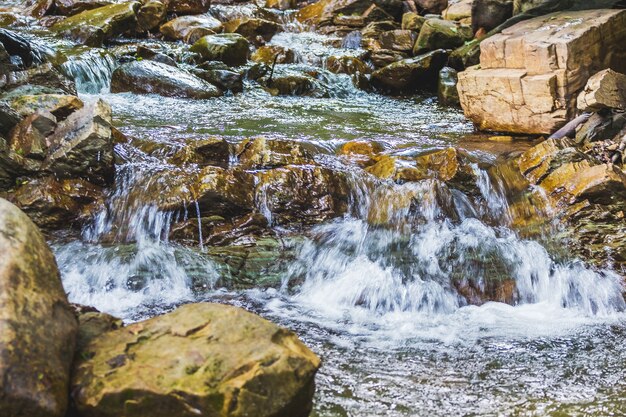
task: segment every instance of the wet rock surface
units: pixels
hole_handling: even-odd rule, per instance
[[[149,61],[135,61],[123,65],[116,69],[112,75],[111,86],[112,92],[132,92],[142,94],[157,94],[170,97],[176,97],[204,99],[221,96],[223,92],[214,85],[183,70],[177,69],[165,64]]]
[[[0,199],[0,217],[1,221],[0,246],[2,253],[0,261],[0,326],[2,330],[0,338],[0,388],[2,395],[0,402],[0,412],[8,417],[21,415],[63,417],[67,408],[70,370],[78,325],[65,295],[54,256],[41,234],[29,218],[16,207],[4,199]]]
[[[77,364],[72,384],[73,398],[79,411],[86,414],[95,413],[102,416],[160,416],[204,414],[215,415],[302,416],[309,414],[314,386],[314,376],[320,364],[319,359],[299,341],[294,334],[252,314],[238,308],[215,304],[192,304],[179,308],[171,313],[106,333],[91,340],[85,347]],[[136,398],[140,400],[129,402],[127,398]]]

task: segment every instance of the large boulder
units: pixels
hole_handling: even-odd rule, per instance
[[[176,97],[202,99],[221,96],[222,92],[219,88],[181,69],[157,62],[151,61],[134,61],[122,65],[113,72],[111,83],[111,92],[132,92],[142,94],[157,94],[170,97]]]
[[[483,130],[503,131],[519,133],[546,134],[554,132],[572,118],[576,110],[576,98],[591,75],[602,69],[609,68],[626,73],[626,51],[622,47],[626,42],[626,10],[591,10],[582,11],[561,12],[521,22],[483,41],[480,45],[480,66],[471,68],[459,74],[459,91],[461,104],[467,117]]]
[[[3,254],[0,258],[0,393],[0,415],[8,417],[64,417],[67,407],[70,372],[77,329],[77,323],[64,292],[54,256],[41,234],[25,214],[5,200],[0,199],[0,247]]]
[[[160,27],[160,32],[168,38],[175,40],[183,40],[184,42],[192,44],[204,36],[218,33],[223,30],[223,26],[220,21],[213,17],[205,15],[198,16],[183,16],[173,19]]]
[[[204,36],[192,45],[191,51],[197,53],[204,61],[220,61],[230,66],[238,66],[243,65],[247,62],[249,54],[249,43],[242,35],[234,33],[222,34]]]
[[[81,414],[102,417],[162,417],[203,415],[212,416],[302,417],[309,416],[314,388],[314,376],[321,362],[294,334],[242,309],[218,304],[201,303],[183,306],[171,313],[106,333],[91,340],[78,356],[72,385],[73,399]]]
[[[438,50],[423,55],[398,61],[384,67],[372,73],[371,79],[372,85],[384,91],[395,93],[410,93],[422,89],[429,89],[436,85],[439,71],[444,67],[448,56],[444,50]]]
[[[100,46],[103,41],[135,28],[137,24],[136,13],[141,5],[139,2],[132,1],[116,4],[112,4],[94,9],[85,11],[58,22],[51,27],[51,30],[68,37],[80,43],[91,46]]]

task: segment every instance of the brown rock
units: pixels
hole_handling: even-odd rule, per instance
[[[237,19],[224,23],[224,31],[230,33],[238,33],[254,43],[258,43],[257,37],[260,37],[263,41],[268,42],[277,32],[281,30],[280,26],[277,23],[267,20],[255,18],[245,18]]]
[[[0,369],[0,415],[8,417],[28,416],[33,417],[64,417],[68,400],[70,371],[74,350],[77,327],[77,322],[67,300],[54,256],[41,234],[29,218],[16,207],[5,200],[0,199],[0,248],[2,254],[0,258]]]
[[[292,333],[240,308],[218,304],[200,303],[182,306],[171,313],[111,331],[93,339],[78,356],[72,383],[74,400],[80,414],[104,417],[163,417],[200,415],[215,416],[301,417],[309,415],[314,387],[314,376],[320,364],[319,359]]]
[[[176,40],[182,40],[187,43],[192,44],[204,36],[219,33],[223,30],[223,26],[220,21],[213,17],[204,15],[198,16],[182,16],[171,20],[160,27],[160,32],[168,38]]]
[[[136,15],[139,28],[145,31],[151,31],[157,27],[165,20],[167,12],[167,8],[161,1],[155,0],[149,0],[144,3],[141,6],[137,11]]]
[[[380,42],[381,46],[385,49],[389,49],[404,52],[411,52],[417,38],[417,32],[410,30],[394,30],[383,32],[380,36]]]
[[[448,0],[414,0],[419,10],[425,13],[437,14],[441,14],[448,6]]]
[[[165,3],[167,7],[167,13],[184,14],[202,14],[208,12],[211,3],[210,0],[166,0]]]
[[[461,103],[467,117],[481,129],[519,133],[546,134],[554,132],[573,116],[576,106],[576,98],[591,74],[608,67],[626,71],[626,60],[618,45],[626,44],[626,11],[614,10],[587,10],[589,11],[561,12],[525,21],[506,29],[500,34],[488,38],[481,43],[480,67],[473,67],[459,74],[459,91]]]
[[[618,73],[610,69],[606,69],[592,76],[588,81],[584,89],[578,97],[577,102],[578,109],[584,112],[592,112],[601,110],[606,108],[613,109],[626,110],[626,75]]]

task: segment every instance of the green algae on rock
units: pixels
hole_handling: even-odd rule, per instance
[[[41,234],[29,218],[16,207],[5,200],[0,198],[0,249],[2,253],[0,260],[0,393],[0,415],[7,417],[64,417],[67,405],[70,371],[77,329],[77,323],[64,292],[54,256]]]
[[[96,417],[181,417],[202,415],[207,416],[303,417],[309,415],[314,387],[314,376],[321,362],[293,333],[242,309],[219,304],[199,303],[182,306],[171,313],[106,333],[94,339],[79,353],[72,385],[73,398],[80,413]]]

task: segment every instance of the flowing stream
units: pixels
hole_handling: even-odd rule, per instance
[[[556,234],[525,240],[511,228],[510,199],[503,184],[486,170],[501,151],[500,144],[472,141],[473,129],[458,109],[441,107],[433,97],[390,98],[356,89],[348,76],[329,73],[322,78],[331,97],[273,97],[258,86],[247,85],[244,93],[210,100],[189,100],[107,92],[115,60],[105,52],[94,50],[71,57],[63,69],[77,79],[79,91],[86,100],[98,95],[112,105],[114,123],[124,134],[175,149],[185,140],[217,135],[233,143],[255,136],[301,141],[316,147],[320,163],[346,170],[350,179],[351,207],[344,217],[320,224],[295,236],[277,227],[292,255],[263,285],[242,290],[228,279],[207,246],[188,247],[167,241],[173,220],[198,217],[198,208],[191,203],[184,212],[161,212],[151,202],[149,182],[156,172],[176,169],[157,154],[149,154],[129,144],[116,144],[118,159],[116,183],[104,208],[78,236],[58,236],[52,242],[70,299],[134,321],[167,311],[182,303],[206,300],[239,305],[294,330],[324,361],[318,377],[313,416],[599,415],[626,415],[626,316],[621,277],[609,270],[593,270],[561,249]],[[377,180],[334,155],[338,146],[353,139],[380,143],[390,155],[411,155],[448,146],[464,147],[475,159],[477,195],[470,195],[433,180],[399,184]],[[357,55],[359,50],[342,48],[326,36],[294,28],[275,37],[271,43],[296,49],[299,64],[324,68],[327,55]],[[503,274],[513,280],[518,290],[515,306],[494,302],[472,307],[460,296],[457,284],[470,280],[487,287]],[[272,220],[272,206],[260,194],[256,210]],[[219,6],[213,13],[241,13],[241,9]],[[372,226],[371,216],[383,216],[385,226]],[[420,202],[416,205],[401,204],[407,197]]]

